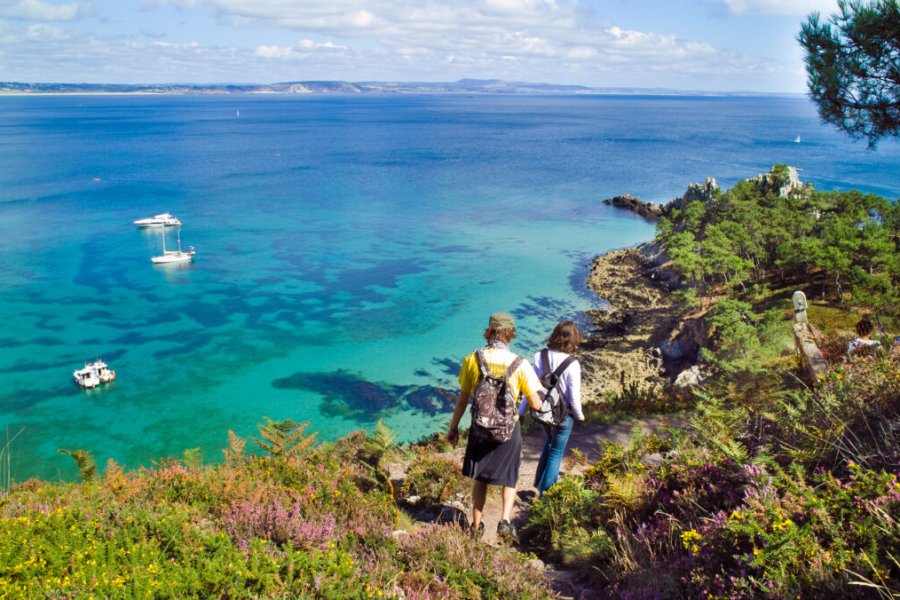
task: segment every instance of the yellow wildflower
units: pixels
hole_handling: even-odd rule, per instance
[[[695,554],[700,551],[699,542],[703,539],[700,533],[693,529],[683,532],[680,537],[684,548]]]

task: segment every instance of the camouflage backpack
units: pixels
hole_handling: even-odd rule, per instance
[[[518,407],[517,401],[507,381],[520,365],[523,359],[517,356],[501,378],[492,375],[485,359],[482,348],[475,352],[480,374],[480,380],[476,387],[472,400],[471,410],[472,424],[471,432],[476,439],[501,443],[511,439],[516,424]]]

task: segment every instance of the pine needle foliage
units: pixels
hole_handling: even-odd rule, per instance
[[[817,106],[822,120],[835,126],[853,138],[866,139],[871,149],[881,137],[897,136],[900,131],[900,35],[900,4],[895,0],[877,0],[869,2],[838,0],[838,14],[833,14],[828,22],[822,22],[818,13],[810,15],[797,39],[806,51],[805,59],[810,93]]]

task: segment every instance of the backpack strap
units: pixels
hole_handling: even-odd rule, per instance
[[[491,376],[491,373],[489,369],[482,349],[477,349],[475,352],[477,365],[478,365],[481,377],[484,378]]]
[[[523,359],[521,356],[517,356],[514,360],[509,366],[503,376],[504,381],[508,380],[515,372],[523,361]]]
[[[554,372],[554,377],[558,380],[560,376],[564,373],[568,366],[576,360],[573,356],[569,355],[557,368]]]
[[[547,374],[551,372],[549,361],[549,348],[545,348],[540,351],[541,358],[542,374]]]
[[[552,381],[558,381],[560,376],[563,374],[570,364],[576,360],[574,356],[569,355],[563,361],[552,373]],[[549,360],[549,348],[545,348],[540,351],[542,368],[542,374],[548,374],[551,372]]]
[[[489,368],[485,357],[481,348],[475,351],[476,359],[482,378],[492,377],[492,374]],[[521,356],[516,355],[514,360],[507,369],[502,378],[505,381],[514,374],[520,365],[523,359]]]

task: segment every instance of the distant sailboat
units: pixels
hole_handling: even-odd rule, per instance
[[[163,229],[162,237],[163,252],[161,256],[155,256],[150,259],[155,264],[165,264],[180,263],[192,261],[195,254],[194,246],[190,246],[187,252],[182,251],[180,240],[180,226],[177,229],[177,240],[178,250],[166,250],[165,241],[166,235]]]
[[[799,134],[798,134],[794,140],[794,143],[799,143],[801,142],[801,138]]]

